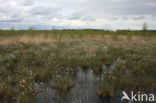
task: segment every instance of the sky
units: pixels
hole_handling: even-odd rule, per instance
[[[123,29],[138,30],[142,29],[142,26],[145,21],[148,26],[148,29],[156,29],[156,0],[0,0],[0,29],[27,29],[31,26],[32,26],[37,29],[92,29],[101,29],[112,30]]]

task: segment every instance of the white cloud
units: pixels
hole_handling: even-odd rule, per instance
[[[154,0],[97,0],[63,0],[31,0],[0,0],[0,28],[11,28],[11,26],[16,26],[14,27],[19,28],[18,23],[20,27],[28,27],[24,25],[47,25],[47,27],[52,26],[56,26],[67,28],[86,28],[107,29],[141,29],[141,24],[142,26],[143,22],[147,22],[149,26],[149,28],[154,29],[156,29],[156,22],[155,24],[156,16],[156,1]],[[8,26],[6,25],[9,24]]]

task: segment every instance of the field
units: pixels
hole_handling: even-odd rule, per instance
[[[119,92],[126,91],[128,92],[131,91],[153,92],[156,88],[156,32],[152,31],[118,31],[88,30],[54,30],[50,31],[28,30],[0,30],[0,103],[93,103],[97,103],[93,101],[92,102],[85,98],[85,92],[84,97],[81,102],[75,101],[79,99],[73,99],[69,101],[64,98],[68,94],[70,98],[70,93],[73,93],[74,89],[84,81],[88,83],[87,86],[96,85],[95,80],[97,83],[96,89],[91,88],[93,95],[97,97],[101,102],[110,98],[119,98]],[[58,94],[59,98],[55,98],[52,92],[49,93],[49,91],[54,91]],[[50,98],[52,98],[59,100],[55,101]],[[88,98],[92,98],[92,96],[88,97],[88,94],[86,94]],[[112,103],[116,103],[115,101],[110,102]],[[86,76],[82,78],[84,74]],[[76,96],[73,98],[77,98]]]

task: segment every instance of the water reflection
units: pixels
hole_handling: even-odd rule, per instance
[[[96,94],[96,93],[100,87],[101,79],[95,75],[94,74],[92,69],[82,70],[84,69],[79,69],[76,75],[75,82],[75,86],[70,90],[71,91],[62,96],[61,97],[58,90],[52,88],[53,81],[52,79],[49,83],[42,85],[44,84],[36,84],[36,89],[39,90],[39,91],[36,97],[37,97],[38,103],[107,103],[111,102],[112,103],[111,98],[107,98],[103,99],[104,98],[99,98]]]
[[[74,89],[73,87],[73,91],[76,93],[75,100],[74,102],[76,103],[98,103],[99,101],[98,96],[97,98],[96,91],[98,90],[99,86],[99,81],[96,77],[95,79],[95,75],[93,74],[93,70],[91,69],[89,69],[85,71],[81,69],[79,69],[78,73],[77,71],[76,81],[76,85]],[[77,101],[78,99],[78,102]]]

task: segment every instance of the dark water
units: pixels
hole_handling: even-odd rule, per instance
[[[103,83],[103,77],[105,76],[105,72],[109,73],[113,72],[113,71],[116,67],[121,61],[119,60],[115,62],[108,68],[108,67],[104,65],[103,68],[103,74],[102,72],[100,76],[95,75],[93,71],[93,69],[88,69],[86,70],[82,69],[78,69],[78,70],[74,78],[74,84],[75,84],[73,88],[67,93],[61,97],[59,92],[57,89],[53,89],[52,86],[54,84],[54,80],[52,80],[47,83],[36,83],[35,85],[36,91],[39,91],[36,96],[37,100],[37,103],[131,103],[127,101],[121,101],[122,95],[123,97],[122,90],[118,90],[114,91],[116,95],[112,96],[114,97],[109,97],[101,98],[96,94],[97,92],[101,87]],[[150,93],[155,93],[154,89],[153,88],[151,92],[150,90]],[[130,74],[125,74],[128,75]],[[130,95],[129,93],[128,95]]]
[[[76,75],[75,79],[75,83],[74,87],[70,90],[71,91],[63,96],[60,96],[58,90],[52,88],[53,80],[46,84],[41,83],[39,84],[35,84],[36,89],[41,91],[37,94],[36,98],[37,96],[38,103],[120,103],[120,98],[101,98],[96,95],[96,93],[99,89],[101,85],[101,78],[96,76],[93,72],[92,68],[87,70],[79,69]]]
[[[60,96],[58,90],[52,88],[53,82],[53,80],[47,83],[39,83],[41,84],[36,83],[35,86],[36,90],[39,91],[37,95],[36,95],[38,102],[39,103],[120,103],[120,99],[122,98],[117,97],[111,98],[107,97],[105,98],[101,98],[96,95],[96,93],[101,87],[100,88],[102,81],[104,75],[100,75],[100,76],[95,75],[92,69],[88,69],[86,70],[82,69],[78,69],[78,70],[75,77],[74,84],[75,84],[73,88],[71,89],[69,93],[65,94],[64,96]],[[112,72],[115,68],[118,62],[114,62],[109,68],[109,69],[105,66],[103,67],[103,71],[106,72]],[[121,94],[117,95],[120,96],[120,95]],[[103,72],[102,74],[104,74]]]

